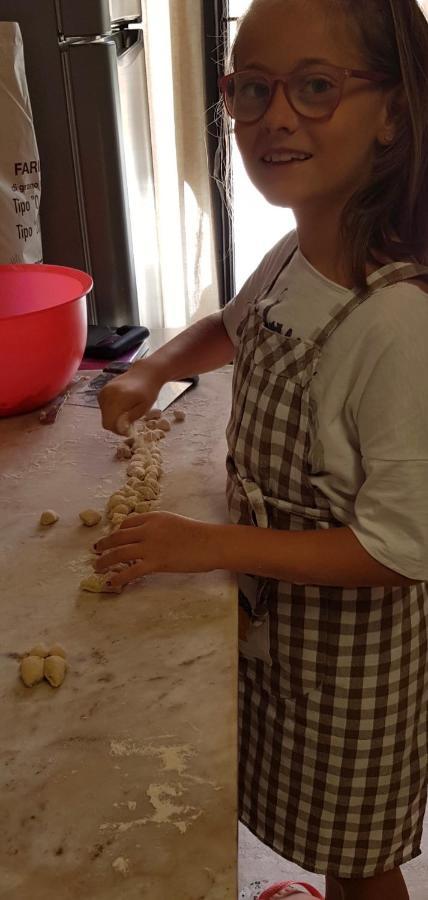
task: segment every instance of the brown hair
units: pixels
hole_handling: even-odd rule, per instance
[[[337,14],[338,8],[343,11],[349,23],[353,24],[371,70],[383,72],[389,76],[386,86],[397,86],[392,112],[397,126],[392,144],[378,145],[372,170],[365,184],[354,193],[342,212],[342,236],[346,253],[351,263],[354,282],[361,289],[367,288],[366,265],[368,260],[377,263],[387,260],[413,260],[428,265],[428,22],[416,0],[328,0],[329,13]],[[241,20],[240,25],[264,0],[255,0]],[[234,57],[235,42],[231,56],[232,62]]]

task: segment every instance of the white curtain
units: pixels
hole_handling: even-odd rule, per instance
[[[146,57],[153,152],[157,219],[162,289],[163,327],[182,327],[218,309],[219,301],[212,227],[212,215],[206,144],[202,0],[145,0]]]

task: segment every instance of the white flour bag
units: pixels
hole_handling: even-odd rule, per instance
[[[18,22],[0,22],[0,254],[0,264],[19,263],[42,263],[42,249],[39,214],[41,188],[40,181],[40,163],[33,123],[31,105],[26,78],[22,37]]]

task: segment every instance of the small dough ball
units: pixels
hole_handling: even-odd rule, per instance
[[[160,488],[158,480],[152,476],[147,476],[144,482],[144,488],[148,487],[152,488],[158,495],[160,492]]]
[[[122,488],[122,492],[125,498],[126,498],[125,502],[128,502],[128,497],[132,496],[134,492],[129,482]],[[131,481],[132,479],[128,480]]]
[[[129,509],[127,502],[114,507],[114,515],[122,515],[125,517],[127,516]]]
[[[158,497],[158,493],[153,490],[153,489],[149,487],[145,487],[139,492],[140,501],[150,500],[154,500]]]
[[[80,512],[79,516],[84,525],[88,527],[92,527],[96,525],[100,522],[102,518],[102,514],[96,510],[92,509],[87,509]]]
[[[51,526],[59,520],[59,515],[53,510],[47,510],[41,513],[39,522],[41,526]]]
[[[104,574],[98,574],[94,573],[80,581],[80,589],[92,593],[121,593],[121,588],[108,587],[106,583],[109,579],[110,573]]]
[[[141,480],[135,477],[131,477],[128,481],[128,485],[131,490],[132,490],[132,494],[136,494],[135,493],[141,485]]]
[[[112,516],[111,521],[113,526],[120,526],[125,519],[127,518],[127,513],[126,515],[122,514],[116,514]]]
[[[162,416],[162,412],[161,410],[157,408],[153,408],[147,413],[145,418],[154,420],[155,419],[160,419]]]
[[[54,656],[61,657],[66,660],[66,652],[62,646],[58,644],[57,645],[55,644],[50,648],[48,654],[46,655],[50,657]]]
[[[142,458],[150,460],[151,456],[151,452],[150,447],[149,449],[145,443],[143,446],[139,446],[135,448],[133,455],[133,460],[138,458]]]
[[[128,466],[127,470],[127,474],[130,478],[131,477],[135,476],[137,469],[138,471],[140,467],[138,463],[134,461]]]
[[[152,507],[152,506],[151,502],[147,501],[143,501],[139,503],[136,506],[135,510],[137,514],[142,514],[150,511]]]
[[[132,451],[130,447],[125,444],[117,448],[116,455],[116,459],[121,460],[130,459],[132,456]],[[132,442],[134,440],[132,437]]]
[[[39,682],[43,679],[44,669],[44,663],[45,661],[42,657],[34,655],[30,655],[22,659],[20,665],[20,673],[23,683],[27,686],[31,687]]]
[[[165,432],[169,432],[171,430],[171,426],[169,420],[165,418],[163,418],[159,420],[157,424],[159,429],[160,429]]]
[[[177,422],[182,422],[186,419],[186,415],[184,411],[179,409],[174,409],[173,412],[174,420]]]
[[[146,473],[146,472],[145,468],[138,466],[134,469],[133,476],[133,477],[139,480],[140,481],[144,480]]]
[[[110,510],[119,505],[123,504],[125,502],[125,494],[121,492],[115,492],[109,499],[107,505],[107,509]]]
[[[44,658],[49,655],[48,649],[43,645],[36,645],[30,649],[26,655],[27,656],[35,656],[39,657]]]
[[[44,676],[53,687],[59,687],[64,680],[66,669],[66,663],[64,657],[57,655],[51,655],[44,660]]]
[[[142,435],[139,435],[135,441],[134,443],[133,450],[133,455],[134,455],[138,452],[144,450],[145,446],[144,444],[144,440]]]

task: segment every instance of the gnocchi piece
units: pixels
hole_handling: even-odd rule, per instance
[[[143,488],[140,492],[139,497],[140,495],[140,502],[146,500],[154,500],[156,499],[158,495],[157,494],[152,488],[148,487],[143,487]]]
[[[62,656],[56,655],[50,655],[44,661],[44,676],[49,683],[54,687],[59,687],[64,680],[66,671],[66,661]]]
[[[107,509],[112,509],[117,506],[122,504],[124,501],[124,494],[120,492],[117,492],[110,496],[108,503],[107,504]]]
[[[179,409],[174,409],[173,412],[174,420],[177,422],[181,422],[185,421],[186,415],[184,411]]]
[[[131,477],[135,477],[136,473],[140,468],[139,463],[134,461],[128,466],[127,471],[127,475]]]
[[[128,499],[134,492],[131,485],[130,486],[129,482],[122,488],[122,492],[125,498],[126,498],[126,502],[128,502]]]
[[[152,463],[153,464],[148,465],[146,469],[146,476],[151,476],[151,475],[156,477],[158,472],[158,467]]]
[[[20,667],[20,673],[22,681],[26,686],[31,687],[43,680],[44,671],[44,658],[34,655],[28,655],[21,660]]]
[[[171,430],[171,426],[169,420],[166,418],[161,418],[158,422],[157,424],[159,429],[160,429],[165,432],[169,432]]]
[[[50,657],[54,656],[61,657],[66,660],[66,652],[62,646],[63,645],[55,644],[49,650],[49,651],[46,655]]]
[[[118,447],[116,453],[116,458],[119,460],[131,459],[132,455],[132,451],[130,445],[129,447],[126,443]],[[134,440],[132,437],[132,442]]]
[[[144,483],[144,489],[150,489],[154,491],[157,497],[159,495],[160,491],[160,487],[156,479],[148,478],[147,477]]]
[[[162,411],[154,406],[146,415],[146,418],[149,419],[155,420],[156,419],[160,419],[162,416]]]
[[[122,516],[126,517],[129,511],[129,507],[127,503],[123,503],[114,507],[114,514],[115,516],[120,515],[124,515]]]
[[[53,510],[47,510],[42,512],[38,523],[42,526],[50,526],[56,523],[59,519],[59,515]]]
[[[121,588],[114,588],[106,585],[111,573],[103,574],[94,573],[81,580],[80,587],[81,590],[93,593],[121,593]]]
[[[79,513],[79,516],[83,524],[88,527],[92,527],[96,525],[102,520],[102,514],[98,511],[90,508],[84,510]]]
[[[122,514],[116,514],[112,516],[111,521],[113,526],[116,527],[120,527],[123,521],[127,518],[127,513],[126,515]]]
[[[145,480],[146,476],[147,468],[143,467],[138,467],[140,468],[136,471],[135,476],[140,482]]]
[[[35,656],[43,658],[49,655],[48,649],[43,645],[36,645],[30,649],[26,655],[27,656]]]
[[[152,503],[148,501],[142,501],[136,505],[135,512],[138,514],[145,513],[150,511],[152,507]]]
[[[141,485],[141,481],[139,478],[135,477],[131,477],[128,481],[129,488],[131,489],[133,493],[136,493]]]

